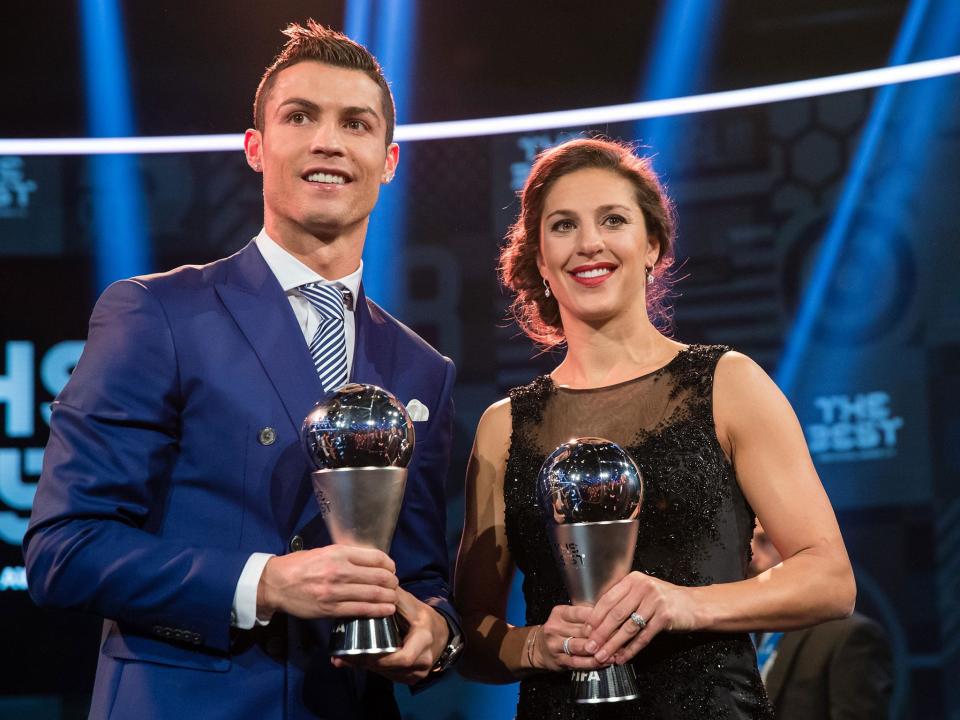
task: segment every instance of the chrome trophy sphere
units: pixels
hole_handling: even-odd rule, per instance
[[[304,449],[316,469],[358,468],[363,467],[406,467],[411,458],[415,442],[414,426],[403,404],[391,393],[375,385],[351,383],[339,388],[333,395],[317,404],[305,418],[301,433]]]
[[[558,524],[630,520],[638,516],[643,497],[643,477],[634,460],[617,444],[601,438],[586,437],[572,440],[562,444],[545,459],[538,476],[538,498],[546,518]]]

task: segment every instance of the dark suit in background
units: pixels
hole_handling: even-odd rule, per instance
[[[892,659],[889,643],[881,627],[875,622],[855,612],[851,617],[824,623],[807,629],[785,633],[779,644],[778,652],[766,679],[767,690],[778,720],[882,720],[888,717],[892,685]]]

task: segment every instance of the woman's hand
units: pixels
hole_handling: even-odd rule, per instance
[[[588,632],[584,622],[591,613],[593,608],[585,606],[558,605],[554,607],[547,621],[539,630],[535,629],[531,631],[532,643],[529,656],[534,669],[553,671],[597,669],[602,666],[586,648]],[[567,641],[568,655],[564,649],[564,641]]]
[[[624,663],[630,660],[661,631],[689,631],[697,628],[697,613],[690,588],[675,585],[635,571],[613,586],[603,595],[583,622],[592,629],[583,646],[585,653],[594,650],[597,664]]]

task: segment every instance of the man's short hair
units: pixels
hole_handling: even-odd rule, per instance
[[[341,68],[362,71],[380,87],[382,110],[386,126],[386,144],[392,143],[395,129],[395,106],[392,94],[378,62],[366,48],[343,34],[321,25],[309,18],[305,26],[293,22],[282,31],[288,38],[281,51],[263,74],[256,92],[253,111],[254,127],[263,133],[265,124],[265,104],[278,72],[283,69],[304,61],[314,61]]]

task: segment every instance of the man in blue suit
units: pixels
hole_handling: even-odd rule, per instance
[[[457,616],[449,601],[444,486],[451,441],[453,364],[363,295],[361,257],[368,220],[382,184],[390,181],[397,167],[393,101],[381,70],[365,48],[312,22],[287,28],[288,43],[262,78],[244,148],[249,165],[264,176],[264,229],[248,246],[224,260],[116,283],[105,291],[93,311],[86,348],[68,385],[53,404],[50,441],[24,547],[31,595],[38,604],[96,612],[105,618],[91,718],[398,718],[390,680],[420,685],[447,668],[460,646]],[[418,438],[390,557],[378,551],[333,545],[317,509],[297,432],[313,404],[347,379],[386,387],[410,407]],[[376,659],[346,663],[327,656],[332,617],[385,616],[396,611],[410,624],[400,652]],[[332,315],[310,299],[335,297]]]

